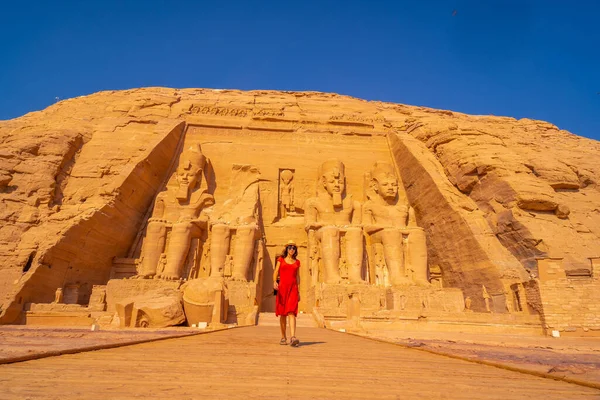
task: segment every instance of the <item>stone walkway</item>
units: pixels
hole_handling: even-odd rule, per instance
[[[600,399],[600,390],[537,377],[404,348],[390,344],[316,328],[302,328],[300,338],[304,341],[300,347],[280,346],[277,326],[257,326],[116,348],[34,360],[0,366],[0,399],[86,399],[169,398],[186,399],[211,398],[278,399],[308,398],[413,399],[560,399]]]
[[[369,330],[356,332],[357,335],[395,343],[408,347],[461,358],[494,365],[500,364],[505,367],[532,372],[537,375],[544,374],[569,381],[580,382],[600,388],[600,337],[564,337],[556,338],[545,336],[527,336],[511,334],[490,334],[435,332]]]
[[[116,347],[159,339],[179,337],[197,334],[204,331],[196,329],[179,327],[175,328],[151,329],[134,328],[122,329],[103,329],[99,331],[90,331],[90,327],[41,327],[17,325],[5,325],[0,327],[0,364],[22,361],[64,354],[69,354],[98,349]]]

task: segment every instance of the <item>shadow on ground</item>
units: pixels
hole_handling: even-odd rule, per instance
[[[301,347],[314,345],[327,343],[328,342],[318,341],[314,341],[312,342],[300,342],[298,346],[296,347]]]

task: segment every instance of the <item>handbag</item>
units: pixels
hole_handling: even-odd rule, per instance
[[[273,291],[273,295],[276,296],[278,291],[279,290],[275,289]],[[280,281],[280,280],[279,277],[276,281],[278,285]]]

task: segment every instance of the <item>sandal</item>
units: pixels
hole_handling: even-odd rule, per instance
[[[287,345],[287,341],[286,338],[283,338],[281,339],[279,344],[282,345]]]
[[[293,347],[297,347],[299,344],[300,342],[295,336],[291,338],[290,345]]]

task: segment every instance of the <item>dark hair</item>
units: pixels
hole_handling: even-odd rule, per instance
[[[295,245],[287,245],[284,249],[281,254],[282,254],[281,257],[286,258],[288,254],[288,249],[289,247],[293,247],[296,251],[295,252],[293,256],[292,254],[292,258],[295,260],[297,256],[297,246]]]

